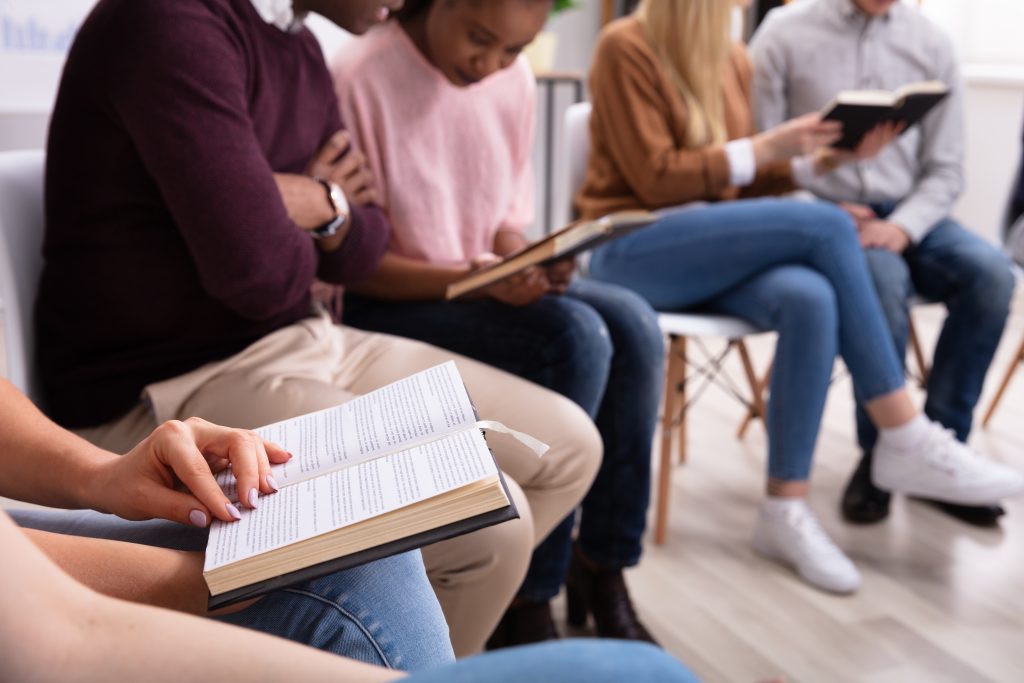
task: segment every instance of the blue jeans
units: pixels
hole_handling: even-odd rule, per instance
[[[630,567],[639,561],[650,488],[650,454],[656,421],[663,362],[663,342],[655,314],[644,301],[626,289],[598,282],[576,281],[565,296],[546,296],[527,307],[513,307],[491,299],[418,302],[386,302],[347,295],[344,307],[344,322],[355,327],[421,340],[489,364],[561,393],[576,402],[593,418],[603,438],[604,456],[597,478],[582,505],[579,538],[584,554],[606,567]],[[567,572],[574,518],[565,519],[537,548],[519,596],[531,600],[546,600],[556,596]]]
[[[949,218],[937,224],[921,241],[900,254],[883,249],[868,249],[865,254],[898,357],[904,360],[909,333],[908,299],[915,294],[947,305],[948,313],[935,348],[924,411],[928,417],[953,430],[961,441],[966,441],[971,429],[974,409],[979,398],[986,374],[1002,335],[1014,289],[1014,278],[1009,257]],[[856,413],[859,444],[866,454],[871,452],[877,439],[877,431],[858,400]],[[879,216],[887,216],[895,206],[873,206]]]
[[[504,649],[462,660],[455,664],[414,674],[407,679],[408,683],[561,683],[619,683],[623,681],[636,681],[646,683],[698,683],[696,676],[664,651],[648,644],[609,640],[567,640],[530,646]]]
[[[257,630],[371,664],[412,671],[434,667],[454,661],[447,625],[427,578],[418,550],[394,556],[269,593],[254,604],[233,614],[215,617],[220,621]],[[24,527],[74,535],[116,540],[189,551],[205,551],[208,531],[164,521],[128,522],[113,516],[87,511],[8,510],[15,522]]]
[[[791,481],[807,480],[836,353],[842,354],[860,395],[873,399],[903,387],[902,369],[888,338],[885,321],[866,268],[852,220],[834,205],[782,199],[760,199],[724,202],[683,209],[666,215],[653,225],[596,249],[590,262],[590,276],[634,289],[658,310],[698,309],[740,317],[763,329],[779,331],[768,405],[769,473],[772,478]]]

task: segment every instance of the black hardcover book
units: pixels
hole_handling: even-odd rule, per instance
[[[854,150],[866,134],[879,125],[888,122],[902,123],[907,129],[919,122],[931,110],[948,96],[950,88],[938,81],[926,81],[905,86],[894,92],[882,91],[842,91],[823,110],[823,119],[843,122],[843,136],[833,147],[846,150]]]

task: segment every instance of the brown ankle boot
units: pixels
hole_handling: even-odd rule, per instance
[[[486,649],[490,650],[543,641],[559,639],[560,636],[555,626],[549,601],[536,602],[516,600],[507,610],[486,644]]]
[[[579,628],[585,625],[588,613],[593,616],[598,637],[643,641],[658,644],[637,617],[623,577],[621,569],[607,569],[599,567],[585,557],[579,549],[575,544],[566,582],[568,621],[572,626]]]

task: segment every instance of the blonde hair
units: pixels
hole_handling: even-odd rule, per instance
[[[669,72],[687,108],[688,120],[686,145],[693,148],[725,142],[727,138],[722,84],[731,46],[729,32],[731,12],[734,3],[729,0],[641,0],[636,13],[649,41]]]

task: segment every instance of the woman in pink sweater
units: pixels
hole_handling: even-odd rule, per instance
[[[662,369],[662,341],[653,310],[634,293],[612,284],[572,280],[572,262],[529,270],[486,288],[475,298],[444,302],[445,286],[484,264],[525,246],[524,231],[533,221],[533,181],[530,168],[535,112],[535,82],[521,51],[546,23],[551,0],[423,0],[409,2],[398,18],[345,47],[332,64],[342,112],[375,177],[379,200],[392,222],[391,246],[375,276],[347,291],[343,320],[354,326],[423,340],[496,366],[571,397],[594,418],[604,441],[604,463],[582,506],[578,543],[570,544],[574,520],[569,517],[538,546],[520,593],[490,640],[492,647],[557,637],[548,604],[566,580],[571,620],[581,624],[590,611],[601,636],[652,640],[634,613],[621,571],[639,561],[649,495],[650,455]]]

